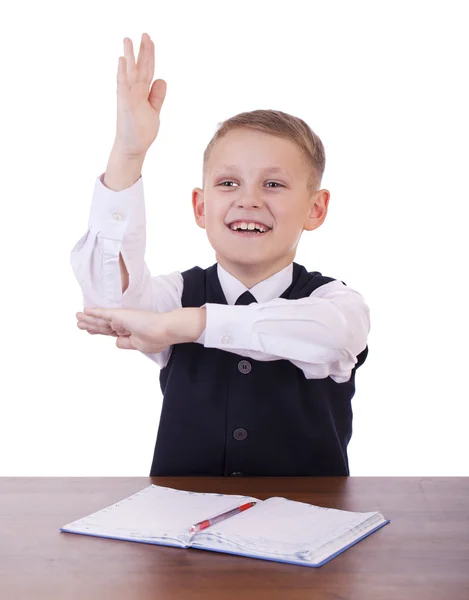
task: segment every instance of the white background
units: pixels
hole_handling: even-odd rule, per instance
[[[125,36],[132,38],[136,54],[144,31],[155,41],[155,78],[164,78],[168,85],[158,138],[150,150],[143,171],[148,233],[146,260],[153,275],[215,263],[214,252],[192,215],[191,190],[202,185],[202,155],[219,122],[243,111],[265,108],[282,110],[303,118],[321,138],[326,150],[326,168],[321,186],[331,192],[327,219],[319,229],[303,234],[295,261],[342,281],[361,292],[372,312],[368,360],[357,372],[353,437],[348,449],[352,475],[469,475],[467,442],[468,400],[468,169],[468,72],[469,42],[463,2],[352,2],[313,1],[149,2],[18,3],[4,10],[0,20],[2,224],[1,243],[2,302],[0,476],[149,475],[161,404],[158,366],[137,351],[116,349],[114,338],[89,335],[77,328],[75,313],[82,309],[82,296],[70,265],[70,250],[86,231],[95,178],[105,170],[115,131],[116,74]]]

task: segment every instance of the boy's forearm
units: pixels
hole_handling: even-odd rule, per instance
[[[129,157],[119,150],[118,146],[113,146],[103,180],[105,186],[113,191],[118,192],[131,187],[140,177],[143,165],[145,159],[145,155],[136,157]],[[129,286],[129,275],[121,254],[119,254],[119,263],[121,276],[122,292],[123,294]]]
[[[200,308],[186,307],[188,308],[175,309],[169,313],[168,332],[169,339],[171,340],[171,345],[176,344],[194,342],[199,339],[206,327],[206,308]]]
[[[145,155],[141,156],[130,157],[121,152],[118,147],[113,146],[108,162],[105,174],[103,180],[105,186],[113,191],[121,191],[130,187],[139,179],[145,158]]]

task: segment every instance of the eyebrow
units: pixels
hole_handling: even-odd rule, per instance
[[[275,173],[284,174],[290,176],[289,172],[285,169],[276,165],[265,167],[261,169],[261,172],[266,173]],[[237,165],[224,164],[214,171],[213,170],[213,175],[227,171],[237,171]]]

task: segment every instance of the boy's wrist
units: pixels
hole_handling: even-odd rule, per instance
[[[206,308],[188,307],[173,310],[169,314],[168,332],[171,339],[171,344],[196,342],[200,338],[206,327]]]
[[[137,182],[141,175],[143,164],[145,159],[145,155],[131,157],[126,155],[115,145],[112,150],[109,159],[104,176],[103,181],[105,187],[117,192],[129,188]]]

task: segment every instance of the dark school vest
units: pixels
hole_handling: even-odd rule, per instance
[[[219,349],[207,348],[198,343],[174,344],[168,364],[160,371],[160,384],[164,398],[150,476],[349,476],[347,449],[352,433],[352,398],[355,392],[355,372],[364,362],[368,353],[368,345],[359,355],[348,382],[337,383],[329,377],[320,379],[307,379],[302,370],[288,360],[259,361]],[[195,267],[182,273],[184,284],[182,299],[182,307],[200,307],[207,303],[227,304],[218,277],[217,263],[206,269]],[[279,297],[289,299],[308,297],[318,287],[335,280],[318,272],[309,272],[302,266],[294,262],[292,283]]]

